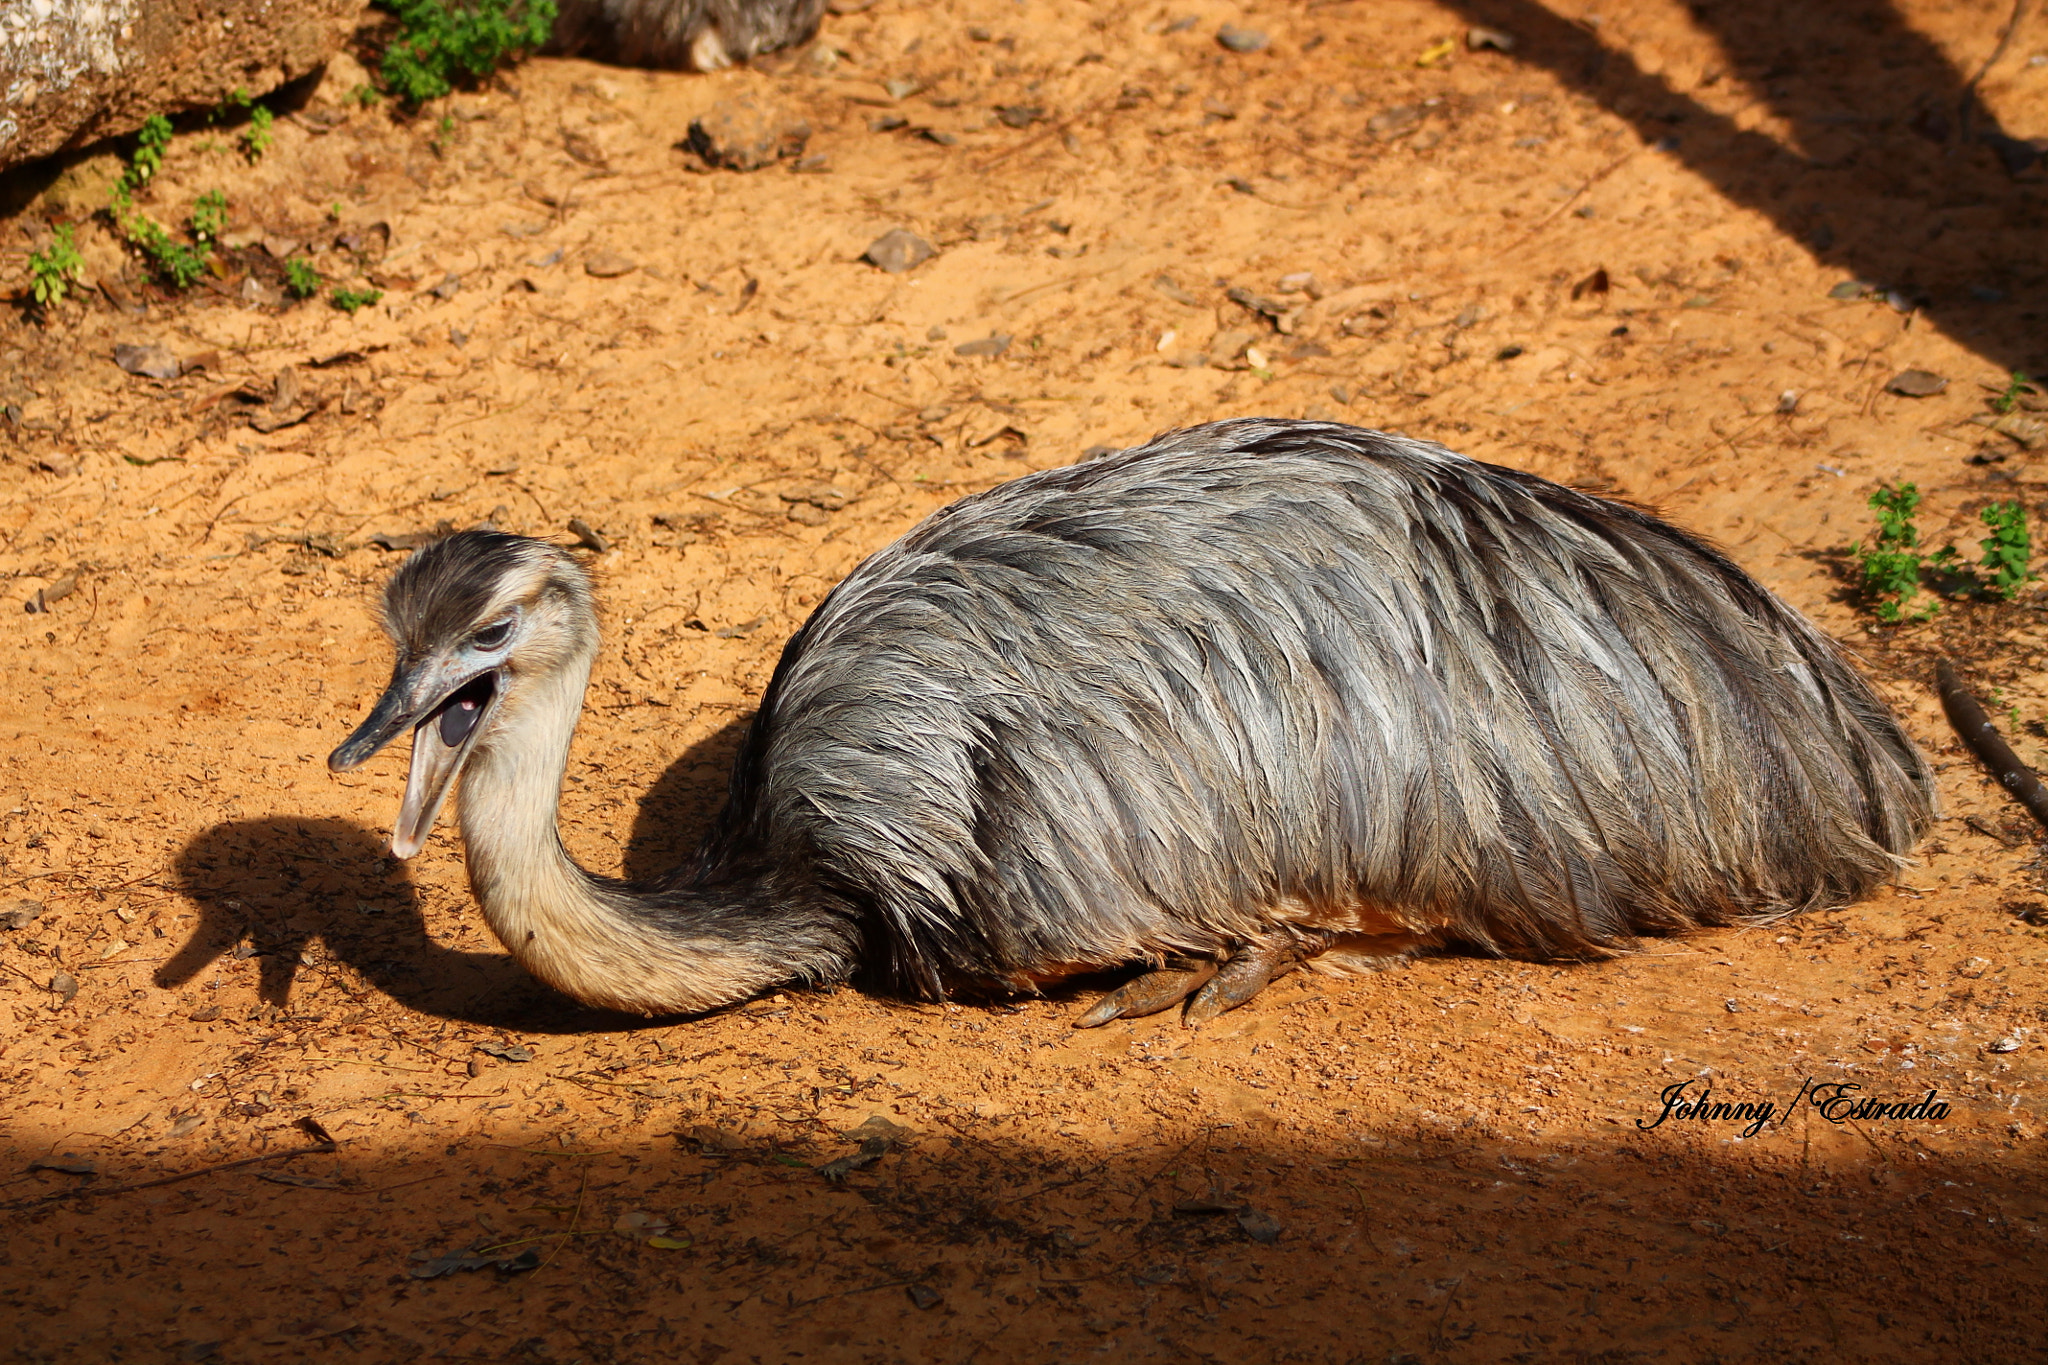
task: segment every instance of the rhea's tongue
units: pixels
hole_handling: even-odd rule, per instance
[[[474,680],[453,694],[438,712],[436,723],[441,742],[450,748],[459,747],[469,736],[481,718],[485,707],[493,694],[495,684],[491,675],[487,674]]]
[[[444,744],[451,748],[458,747],[474,728],[482,714],[482,705],[479,699],[467,697],[456,697],[440,713],[438,727],[440,738]]]

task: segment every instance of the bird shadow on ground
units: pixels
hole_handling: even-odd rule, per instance
[[[650,1023],[638,1016],[584,1008],[535,981],[506,953],[455,949],[435,942],[426,921],[419,888],[406,865],[388,856],[384,834],[348,820],[304,816],[228,821],[202,832],[180,851],[174,865],[177,888],[200,908],[191,936],[154,974],[158,988],[180,989],[221,960],[255,960],[258,998],[267,1007],[286,1008],[301,970],[355,976],[344,988],[381,992],[405,1007],[435,1017],[537,1033],[616,1032]],[[737,719],[684,751],[643,796],[623,860],[628,878],[649,877],[686,859],[724,796],[727,774],[747,724]]]
[[[1514,35],[1513,60],[1542,68],[1630,123],[1649,147],[1679,160],[1728,200],[1765,215],[1820,259],[1912,307],[2002,370],[2040,371],[2048,356],[2043,344],[2036,197],[2048,166],[2048,142],[2008,133],[1979,95],[1979,65],[1992,56],[2008,16],[2003,5],[1988,11],[1966,75],[1930,37],[1912,28],[1889,0],[1798,6],[1743,0],[1689,6],[1692,19],[1718,42],[1720,59],[1696,75],[1656,70],[1657,54],[1633,52],[1592,18],[1578,23],[1532,0],[1452,0],[1471,21]],[[1738,114],[1719,113],[1683,88],[1745,88],[1752,103]],[[2003,49],[2001,71],[2020,61],[2041,32],[2022,14],[2023,41]],[[1782,122],[1789,135],[1781,139],[1759,125],[1758,114]],[[1590,183],[1579,191],[1590,213],[1601,196]]]

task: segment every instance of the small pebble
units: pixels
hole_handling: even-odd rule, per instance
[[[1375,141],[1391,141],[1405,136],[1413,132],[1421,125],[1426,112],[1420,105],[1400,105],[1388,108],[1370,117],[1366,125],[1368,135]]]
[[[896,228],[873,241],[863,254],[862,259],[889,273],[906,273],[936,254],[931,245],[920,237],[902,228]]]
[[[1918,398],[1937,395],[1945,390],[1949,381],[1945,378],[1923,369],[1907,369],[1892,377],[1885,385],[1886,391],[1897,395]]]
[[[637,263],[621,254],[607,250],[599,250],[586,259],[585,266],[586,274],[598,278],[614,278],[629,274],[637,268]]]
[[[1256,29],[1240,28],[1225,24],[1217,33],[1217,42],[1228,50],[1240,54],[1251,54],[1265,50],[1270,44],[1270,37],[1264,32]]]
[[[985,339],[962,343],[954,347],[954,354],[965,357],[995,357],[1004,354],[1010,345],[1012,338],[1007,335],[997,335]]]
[[[118,344],[114,348],[113,358],[118,367],[131,374],[163,380],[177,378],[182,372],[182,366],[176,357],[165,347],[153,344],[145,345]]]
[[[759,169],[779,160],[801,158],[812,132],[809,124],[798,117],[748,94],[718,102],[689,126],[685,145],[708,167],[746,172]]]

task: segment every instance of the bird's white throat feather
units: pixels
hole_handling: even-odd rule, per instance
[[[743,999],[770,983],[768,964],[730,943],[679,934],[625,898],[596,885],[563,848],[557,831],[557,806],[591,664],[587,657],[543,677],[522,679],[507,690],[459,781],[459,816],[471,886],[494,933],[529,972],[556,989],[585,1002],[643,1014],[699,1011]]]

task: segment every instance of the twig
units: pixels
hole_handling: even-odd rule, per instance
[[[1065,119],[1052,123],[1045,129],[995,153],[979,164],[970,168],[973,174],[982,175],[1004,160],[1057,134],[1065,134],[1077,123],[1091,115],[1107,103],[1110,97],[1105,95],[1087,103]]]
[[[1995,829],[1980,817],[1973,815],[1964,817],[1965,825],[1977,832],[2009,849],[2016,846],[2015,842]]]
[[[123,1194],[172,1184],[205,1175],[272,1161],[284,1160],[307,1154],[331,1153],[338,1149],[336,1144],[328,1142],[206,1166],[152,1180],[105,1188],[86,1186],[0,1205],[0,1211],[21,1209],[81,1196]]]
[[[555,1235],[558,1239],[539,1269],[546,1269],[554,1260],[568,1240],[579,1234],[579,1224],[587,1192],[590,1167],[587,1161],[582,1169],[577,1201],[572,1214],[569,1228]]]
[[[786,1308],[792,1310],[809,1306],[832,1298],[843,1297],[897,1287],[906,1287],[920,1283],[918,1279],[903,1279],[872,1284],[856,1288],[832,1292],[803,1300],[786,1303]]]
[[[2003,787],[2022,804],[2039,824],[2048,829],[2048,791],[2037,773],[2020,760],[1994,726],[1979,702],[1963,687],[1950,663],[1944,658],[1937,663],[1937,689],[1946,714],[1954,730]]]
[[[1974,132],[1974,115],[1977,105],[1976,92],[1979,84],[2008,50],[2018,31],[2028,0],[2014,0],[2012,12],[1998,43],[1979,69],[1965,85],[1959,97],[1958,114],[1962,142],[1967,145]]]
[[[1583,182],[1571,195],[1527,230],[1524,234],[1495,253],[1493,259],[1497,260],[1520,248],[1542,231],[1565,212],[1593,187],[1620,169],[1644,149],[1639,146],[1623,154]]]

